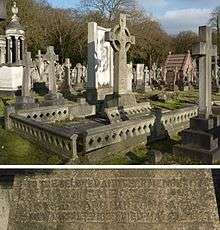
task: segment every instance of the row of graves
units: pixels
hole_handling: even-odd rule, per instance
[[[65,160],[75,163],[82,157],[89,157],[96,153],[108,154],[124,148],[133,147],[142,143],[160,140],[168,137],[170,133],[181,131],[190,124],[191,131],[184,132],[183,139],[183,148],[187,146],[194,148],[198,151],[198,144],[201,149],[197,156],[203,155],[205,161],[212,161],[220,154],[215,154],[218,149],[218,135],[211,132],[218,127],[218,119],[212,115],[211,96],[211,57],[216,56],[216,48],[213,48],[210,38],[212,35],[210,27],[200,27],[200,50],[196,49],[193,54],[199,57],[199,66],[200,102],[199,107],[195,105],[190,105],[184,108],[173,111],[152,109],[150,102],[137,103],[132,87],[131,69],[127,62],[127,53],[131,45],[135,45],[135,37],[131,35],[126,25],[126,15],[121,14],[119,24],[112,29],[100,27],[94,22],[88,24],[88,64],[85,97],[76,97],[75,101],[68,101],[58,89],[57,84],[56,67],[58,59],[53,47],[48,47],[45,55],[38,54],[38,63],[44,64],[46,59],[47,71],[46,77],[48,83],[49,91],[40,102],[31,94],[31,75],[33,63],[30,53],[23,48],[24,34],[17,47],[16,42],[12,42],[13,46],[9,48],[10,41],[6,43],[6,57],[12,63],[0,68],[1,72],[5,68],[18,68],[22,73],[22,91],[21,96],[17,96],[15,104],[7,107],[5,118],[5,128],[12,130],[51,151],[62,155]],[[67,90],[71,91],[71,65],[68,58],[63,67]],[[10,25],[14,28],[21,28],[17,14],[18,10],[16,4],[12,7],[13,15]],[[7,76],[4,75],[4,82],[10,82],[14,76],[7,71]],[[170,53],[169,60],[173,58]],[[83,72],[82,65],[79,69]],[[0,71],[0,77],[2,82],[2,76]],[[12,65],[15,60],[16,66]],[[11,40],[16,41],[12,36]],[[218,111],[218,106],[214,111]],[[202,116],[197,117],[198,113]]]

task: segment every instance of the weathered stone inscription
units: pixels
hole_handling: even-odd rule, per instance
[[[39,229],[79,230],[124,229],[178,229],[181,227],[196,227],[201,226],[205,229],[217,229],[218,219],[217,208],[212,180],[210,171],[164,171],[144,170],[140,171],[134,170],[126,171],[96,171],[92,170],[84,171],[58,171],[47,174],[38,174],[30,176],[18,176],[15,181],[13,196],[12,210],[10,214],[10,230]]]

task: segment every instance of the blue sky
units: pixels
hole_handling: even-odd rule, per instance
[[[215,7],[220,6],[220,0],[138,0],[140,5],[144,7],[147,12],[157,19],[158,19],[164,28],[166,30],[170,33],[176,33],[180,31],[187,30],[192,30],[196,32],[198,30],[198,26],[207,24],[211,12]],[[48,0],[53,6],[62,7],[74,7],[78,6],[80,0]]]

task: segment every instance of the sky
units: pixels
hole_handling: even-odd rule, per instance
[[[211,13],[215,7],[220,6],[220,0],[138,0],[140,5],[144,7],[147,13],[151,15],[159,21],[165,30],[169,33],[174,34],[184,30],[191,30],[197,32],[199,26],[206,25],[210,17]],[[80,0],[48,0],[53,6],[66,8],[67,7],[77,7]]]

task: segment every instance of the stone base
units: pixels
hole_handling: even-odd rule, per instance
[[[106,96],[109,95],[113,94],[113,90],[112,87],[106,87],[104,88],[95,89],[93,88],[87,88],[86,91],[86,97],[89,104],[96,105],[100,101],[104,101]]]
[[[6,91],[8,92],[13,91],[11,92],[19,90],[17,89],[22,86],[23,72],[23,67],[21,66],[7,66],[5,65],[0,67],[0,91]]]
[[[208,119],[203,118],[199,117],[195,117],[190,119],[190,128],[185,130],[181,132],[182,140],[182,144],[174,147],[173,152],[176,154],[183,154],[198,160],[208,164],[213,163],[214,155],[216,155],[215,158],[218,157],[219,151],[219,140],[217,132],[219,132],[217,128],[218,127],[217,118],[215,117],[211,117]]]
[[[144,91],[145,93],[153,91],[152,90],[152,89],[150,85],[146,86],[144,86]]]
[[[220,153],[218,149],[212,150],[213,151],[208,150],[200,149],[195,146],[191,147],[192,146],[182,145],[177,145],[173,147],[173,151],[176,155],[189,157],[193,161],[199,162],[197,163],[200,164],[213,164],[218,158],[219,153]]]
[[[62,94],[60,93],[50,93],[46,95],[45,94],[44,101],[42,103],[43,106],[50,106],[61,105],[65,104],[65,100]]]
[[[33,97],[29,96],[18,96],[20,97],[16,97],[16,99],[15,108],[19,110],[20,109],[29,109],[39,107],[39,105],[35,103],[35,99]]]
[[[107,95],[105,98],[105,103],[104,101],[105,107],[105,108],[118,107],[127,107],[132,106],[130,107],[137,105],[136,98],[134,94],[128,94],[118,95],[112,94],[114,95]]]

